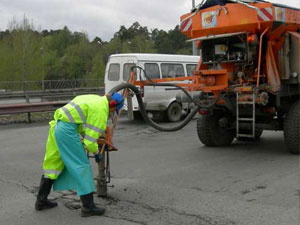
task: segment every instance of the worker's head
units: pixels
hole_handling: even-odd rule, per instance
[[[111,98],[111,102],[110,100],[109,105],[110,111],[117,111],[115,112],[119,113],[119,110],[123,107],[124,103],[124,100],[122,95],[116,92],[114,93],[110,96]]]

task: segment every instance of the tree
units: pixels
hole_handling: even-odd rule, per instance
[[[14,54],[11,47],[11,39],[8,37],[10,36],[7,36],[3,38],[0,43],[0,80],[2,81],[6,81],[13,80],[15,68],[12,65],[14,57],[13,58]]]
[[[91,43],[96,46],[100,46],[100,47],[107,43],[107,42],[104,41],[100,38],[96,36]]]
[[[85,33],[77,32],[72,33],[67,26],[57,30],[42,30],[38,32],[25,16],[21,22],[14,20],[9,24],[9,29],[3,32],[0,31],[0,81],[13,80],[17,81],[49,79],[50,80],[75,79],[80,79],[103,78],[106,64],[110,55],[120,53],[155,53],[178,54],[191,54],[191,43],[186,42],[186,37],[181,34],[178,26],[171,30],[167,31],[155,29],[150,32],[147,27],[141,26],[137,21],[128,28],[122,25],[110,41],[103,41],[100,37],[96,37],[90,42]]]
[[[103,60],[105,64],[107,63],[108,59],[111,54],[117,54],[122,53],[123,46],[120,38],[118,37],[114,37],[110,42],[102,47],[101,50],[103,56]]]
[[[72,37],[72,34],[67,27],[66,25],[62,30],[55,31],[49,32],[52,33],[52,39],[48,47],[49,47],[50,50],[56,50],[57,52],[58,57],[62,57],[64,54],[68,46],[74,44],[76,39]]]
[[[95,53],[92,47],[88,41],[87,37],[83,35],[81,38],[80,42],[72,45],[67,48],[64,56],[62,59],[63,66],[65,71],[64,70],[64,74],[68,77],[65,78],[70,79],[82,79],[85,75],[86,74],[92,70],[92,61]]]
[[[177,54],[179,53],[184,54],[192,54],[192,44],[187,42],[186,43],[187,39],[180,31],[180,29],[178,25],[174,28],[174,29],[167,32],[163,30],[154,29],[151,34],[152,38],[154,41],[154,45],[158,53]]]
[[[181,52],[185,52],[185,54],[192,54],[192,46],[191,42],[187,42],[187,37],[183,35],[180,31],[180,28],[178,24],[174,29],[169,31],[168,34],[173,46],[174,46],[175,50],[176,53]]]
[[[169,38],[169,36],[167,32],[162,30],[154,29],[152,32],[152,37],[154,41],[154,46],[158,53],[173,54],[175,53],[175,46],[172,45],[172,41]]]
[[[147,27],[142,27],[138,22],[134,22],[128,29],[124,26],[121,26],[118,32],[115,33],[114,38],[119,37],[121,41],[122,42],[134,39],[134,37],[141,35],[143,35],[146,40],[149,40],[150,38],[149,34],[148,29]]]
[[[19,23],[13,20],[9,25],[10,36],[4,38],[5,40],[1,43],[6,43],[6,50],[8,49],[12,52],[8,56],[11,61],[10,66],[11,68],[7,78],[9,80],[20,80],[24,81],[29,80],[39,80],[42,78],[43,74],[40,73],[42,66],[43,66],[41,56],[41,40],[40,36],[38,32],[34,31],[34,26],[28,20],[24,15],[23,20]]]
[[[143,34],[141,34],[136,36],[132,39],[131,48],[132,52],[141,53],[155,53],[154,44],[152,40],[147,40],[147,36],[146,38],[144,34]]]
[[[95,79],[103,81],[100,83],[89,85],[92,86],[103,86],[104,77],[105,69],[105,65],[103,61],[103,57],[101,53],[98,53],[93,57],[92,62],[92,70],[86,74],[85,78],[88,79]]]

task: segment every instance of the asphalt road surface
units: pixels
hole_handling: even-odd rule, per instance
[[[118,125],[114,140],[114,144],[119,148],[119,152],[112,152],[110,156],[112,180],[108,192],[108,198],[95,198],[97,205],[107,208],[104,216],[98,217],[80,218],[80,200],[73,191],[53,192],[50,197],[58,200],[59,206],[53,209],[37,212],[34,209],[35,196],[42,172],[41,168],[48,128],[47,123],[4,125],[0,127],[0,225],[6,225],[71,224],[140,225],[281,225],[299,225],[300,217],[299,156],[290,154],[285,150],[282,132],[276,132],[264,131],[261,140],[255,143],[233,141],[231,146],[223,148],[209,148],[202,145],[199,141],[196,131],[196,120],[192,121],[188,126],[179,131],[170,133],[159,132],[148,126],[141,121],[132,121],[122,118]],[[91,159],[95,178],[98,172],[95,162]]]

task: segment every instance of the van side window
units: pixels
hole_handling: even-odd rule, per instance
[[[118,81],[120,77],[120,64],[116,63],[112,63],[111,65],[110,63],[108,74],[108,80],[111,81]]]
[[[185,76],[183,66],[182,64],[176,64],[162,63],[161,65],[162,73],[162,77],[165,78],[184,77]]]
[[[126,81],[127,81],[130,75],[130,71],[132,66],[136,66],[135,65],[134,63],[125,63],[123,67],[123,80]]]
[[[187,64],[186,67],[187,72],[187,76],[193,76],[194,74],[194,72],[196,68],[197,64]]]
[[[160,76],[159,67],[157,63],[145,63],[144,65],[146,74],[149,78],[154,79],[160,79]]]

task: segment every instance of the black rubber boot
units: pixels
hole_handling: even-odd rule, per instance
[[[105,210],[104,208],[100,208],[96,207],[96,206],[93,199],[93,193],[88,193],[90,194],[82,195],[80,197],[82,203],[81,212],[81,216],[83,217],[87,217],[96,215],[100,216],[100,215],[104,214]]]
[[[57,203],[55,202],[49,201],[47,198],[50,193],[52,187],[53,181],[53,180],[44,177],[44,174],[41,179],[40,185],[38,193],[37,198],[35,205],[35,209],[38,211],[46,209],[49,209],[57,206]]]

